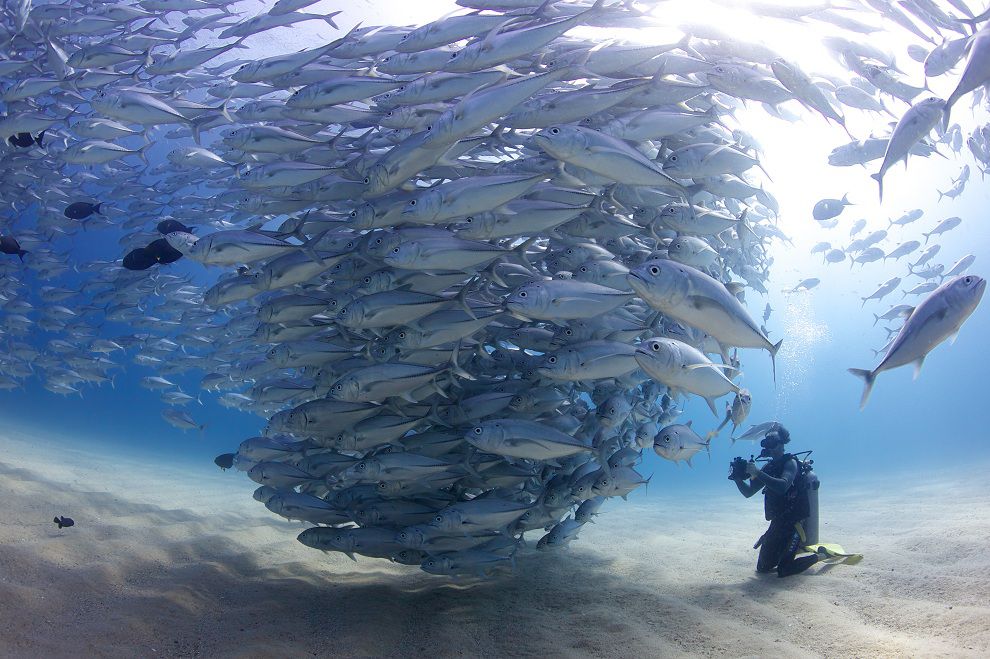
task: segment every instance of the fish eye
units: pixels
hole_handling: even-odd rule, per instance
[[[370,177],[365,177],[363,180],[364,184],[366,185],[370,184]]]
[[[457,57],[458,53],[459,52],[455,52],[451,54],[450,59],[454,59]]]
[[[570,336],[573,334],[573,330],[572,330],[568,328],[564,330],[565,335]]]
[[[651,349],[654,351],[659,351],[660,349],[660,344],[657,342],[655,342],[651,344]]]
[[[521,298],[525,298],[527,297],[527,293],[526,291],[523,291],[519,292],[519,297]]]
[[[553,364],[555,364],[557,360],[555,356],[554,358],[553,356],[548,358],[548,363]]]
[[[398,254],[401,248],[397,247],[392,250],[393,255],[394,254]]]
[[[971,277],[973,276],[967,276],[964,280],[965,283],[968,284],[972,283],[973,278]]]
[[[431,123],[430,125],[428,125],[426,129],[428,132],[433,130],[432,129],[433,127]]]
[[[481,427],[475,427],[474,429],[474,433],[477,435],[481,435],[483,431]]]
[[[439,515],[437,515],[436,517],[435,515],[434,521],[437,523],[442,523],[443,521],[443,517]]]
[[[650,271],[650,273],[654,275],[658,275],[660,271],[659,267],[655,266],[651,266]]]
[[[555,127],[554,127],[550,129],[550,133],[556,135],[560,133],[560,132],[559,128]]]
[[[410,206],[416,206],[417,204],[417,200],[413,199],[408,202],[409,207]]]
[[[406,337],[406,333],[403,331],[404,332],[400,332],[398,336],[399,336],[400,339],[404,339]]]
[[[669,159],[670,162],[676,162],[678,158],[679,157],[675,154],[673,155],[671,155]]]

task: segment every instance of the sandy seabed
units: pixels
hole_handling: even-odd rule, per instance
[[[790,579],[755,575],[753,542],[765,525],[759,500],[745,501],[733,491],[714,496],[664,491],[655,481],[645,499],[608,502],[596,523],[587,525],[571,548],[552,555],[522,549],[516,570],[490,580],[451,580],[380,560],[325,556],[299,545],[293,538],[305,525],[280,520],[249,497],[254,485],[242,474],[152,460],[25,435],[0,437],[0,657],[309,656],[370,657],[713,657],[887,657],[990,656],[990,489],[983,478],[954,482],[935,479],[901,490],[879,484],[823,490],[823,538],[867,555],[859,566],[821,565]],[[50,521],[57,513],[75,518],[77,526],[59,531]]]

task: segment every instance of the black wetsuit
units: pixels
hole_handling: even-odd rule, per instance
[[[803,571],[818,561],[820,557],[816,554],[795,558],[802,545],[801,538],[794,524],[803,520],[795,518],[788,503],[787,495],[798,472],[797,461],[790,455],[786,453],[783,457],[775,459],[766,464],[758,477],[752,479],[748,485],[741,481],[737,481],[737,486],[744,495],[748,497],[763,489],[765,497],[765,517],[771,524],[754,547],[760,548],[756,571],[762,573],[770,572],[776,569],[779,577],[789,576]]]

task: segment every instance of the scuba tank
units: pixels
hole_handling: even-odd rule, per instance
[[[804,495],[807,496],[809,516],[801,523],[805,533],[805,546],[818,544],[819,538],[819,492],[820,482],[817,476],[813,470],[809,461],[801,465],[802,470],[806,468],[805,476],[807,487]]]
[[[813,460],[807,459],[812,451],[807,451],[796,454],[785,454],[795,460],[798,468],[792,485],[785,495],[784,513],[790,521],[800,522],[805,535],[804,544],[809,545],[817,544],[819,533],[819,492],[820,482],[813,469]]]

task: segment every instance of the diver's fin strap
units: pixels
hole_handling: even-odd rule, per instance
[[[794,523],[795,530],[797,531],[802,546],[804,546],[807,541],[806,534],[800,521]]]

